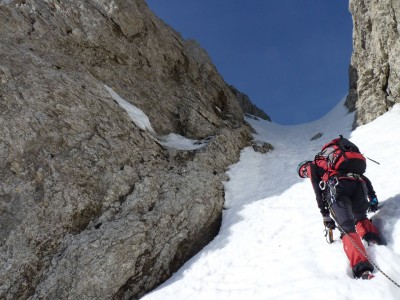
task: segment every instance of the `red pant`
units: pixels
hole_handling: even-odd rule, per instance
[[[377,228],[374,226],[370,220],[366,218],[360,221],[356,224],[356,229],[361,238],[364,238],[366,234],[371,234],[371,233],[379,237],[379,233]]]
[[[366,271],[370,271],[372,272],[374,268],[372,264],[368,260],[366,256],[366,251],[362,243],[360,236],[356,233],[351,233],[343,236],[342,238],[344,250],[350,262],[350,265],[352,269],[354,277],[359,278]]]

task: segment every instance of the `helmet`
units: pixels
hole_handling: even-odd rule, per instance
[[[297,167],[297,173],[301,178],[305,178],[307,177],[306,170],[307,167],[309,163],[313,162],[312,161],[306,160],[301,162],[300,162]]]

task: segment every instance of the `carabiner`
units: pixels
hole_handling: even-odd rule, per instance
[[[321,180],[319,183],[319,187],[323,192],[326,188],[326,182]]]

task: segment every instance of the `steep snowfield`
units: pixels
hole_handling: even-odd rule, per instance
[[[384,238],[388,242],[387,246],[366,246],[368,255],[389,277],[400,285],[400,105],[395,106],[392,110],[376,120],[351,132],[351,125],[354,115],[346,113],[342,100],[330,113],[318,121],[297,126],[283,126],[268,122],[247,119],[257,132],[254,139],[271,143],[276,149],[266,154],[255,153],[252,148],[243,149],[239,163],[231,166],[228,172],[230,179],[226,184],[226,202],[221,231],[213,241],[187,263],[169,280],[153,292],[145,296],[144,300],[215,299],[339,299],[400,299],[400,289],[377,270],[373,281],[354,280],[337,230],[334,231],[335,243],[327,244],[324,235],[322,221],[309,180],[299,178],[296,173],[296,166],[301,160],[312,159],[325,143],[341,134],[355,142],[366,156],[380,162],[380,165],[369,161],[366,174],[371,180],[383,206],[377,213],[368,215],[380,229]],[[318,132],[323,133],[322,137],[314,141],[309,140]]]

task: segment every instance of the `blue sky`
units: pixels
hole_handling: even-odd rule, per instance
[[[347,0],[208,0],[147,0],[149,7],[163,20],[186,38],[196,39],[207,52],[226,82],[234,86],[248,95],[253,103],[270,115],[274,122],[285,125],[304,123],[318,119],[333,108],[348,92],[348,67],[350,63],[352,47],[352,22]]]

